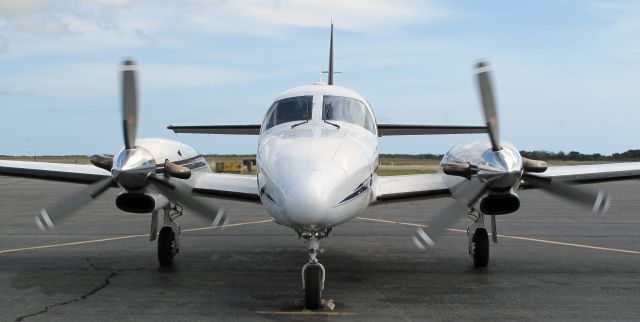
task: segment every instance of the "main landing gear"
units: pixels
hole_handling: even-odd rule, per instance
[[[158,239],[157,244],[157,256],[160,265],[164,267],[173,265],[175,255],[179,254],[180,246],[180,241],[179,237],[181,229],[175,222],[174,219],[182,215],[182,207],[177,204],[173,203],[163,209],[163,224],[158,235],[157,233],[158,225],[158,211],[154,211],[152,214],[152,218],[150,238],[151,241]]]
[[[487,230],[484,223],[484,215],[480,212],[473,210],[467,215],[475,222],[467,229],[468,241],[468,247],[469,255],[472,257],[475,267],[487,267],[489,262],[489,238]],[[494,242],[497,242],[495,224],[495,217],[492,215],[492,234]]]
[[[309,257],[309,261],[302,267],[302,284],[305,295],[305,308],[311,310],[317,310],[321,308],[322,292],[324,288],[324,284],[326,275],[324,266],[320,264],[317,258],[318,254],[323,253],[323,251],[320,247],[320,240],[328,235],[331,230],[327,230],[323,231],[309,231],[301,232],[298,234],[306,240]]]

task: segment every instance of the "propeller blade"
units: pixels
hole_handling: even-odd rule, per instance
[[[112,186],[113,182],[111,177],[100,180],[78,192],[68,196],[66,198],[62,199],[52,206],[48,208],[42,208],[37,216],[35,216],[35,221],[41,231],[47,231],[55,228],[56,225],[96,198]]]
[[[123,128],[125,148],[128,149],[132,149],[135,147],[135,143],[137,126],[137,99],[136,78],[135,71],[136,67],[135,62],[129,60],[123,61],[122,70],[122,108]]]
[[[481,99],[485,119],[489,133],[493,151],[498,151],[502,149],[499,139],[499,132],[497,116],[497,112],[490,76],[490,69],[488,63],[484,61],[476,63],[475,70],[477,77],[478,88]]]
[[[452,195],[457,199],[446,208],[441,211],[428,225],[428,233],[419,227],[413,237],[414,242],[419,249],[425,250],[429,247],[434,247],[436,242],[448,227],[455,223],[460,218],[467,214],[469,208],[483,196],[490,187],[486,182],[473,180],[469,183],[468,181],[462,182],[452,189]]]
[[[526,182],[536,187],[580,205],[591,207],[593,213],[600,214],[605,213],[608,211],[611,201],[610,196],[601,190],[595,191],[582,187],[578,187],[559,181],[554,181],[550,178],[547,178],[525,173],[522,177]]]
[[[190,209],[198,215],[206,220],[210,221],[212,226],[222,226],[226,224],[227,218],[223,208],[216,205],[212,205],[206,204],[198,200],[191,194],[192,188],[188,185],[177,180],[174,180],[170,178],[160,179],[154,176],[150,176],[150,183],[162,193],[166,197],[171,200],[180,204],[185,207]]]

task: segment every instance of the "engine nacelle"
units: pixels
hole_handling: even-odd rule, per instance
[[[169,200],[161,194],[153,193],[148,193],[144,194],[124,192],[117,196],[116,201],[116,206],[122,211],[134,213],[149,213],[163,208],[169,204]]]
[[[513,213],[519,209],[520,205],[518,196],[512,193],[505,194],[490,194],[480,201],[480,209],[483,214],[492,215],[501,215]]]

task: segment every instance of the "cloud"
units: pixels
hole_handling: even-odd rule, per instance
[[[143,65],[140,69],[140,80],[143,85],[151,90],[160,90],[182,88],[189,88],[208,87],[244,83],[252,80],[259,76],[254,75],[250,75],[244,72],[228,68],[178,65]]]
[[[0,55],[6,53],[9,47],[9,40],[7,37],[1,36],[0,37]]]
[[[91,0],[79,2],[68,0],[53,1],[49,0],[23,0],[19,1],[0,1],[0,29],[13,34],[25,34],[40,37],[84,36],[91,37],[100,35],[91,32],[97,30],[105,30],[104,16],[109,16],[111,12],[121,12],[126,14],[128,6],[132,5],[137,1],[129,0]]]
[[[635,58],[640,54],[640,43],[637,41],[629,41],[629,39],[640,39],[640,2],[632,0],[613,0],[609,1],[593,1],[589,2],[589,8],[593,16],[604,22],[604,27],[601,27],[597,32],[603,42],[612,52]]]
[[[448,11],[433,1],[352,0],[348,1],[336,0],[313,1],[299,0],[237,0],[233,1],[215,0],[183,0],[159,3],[149,0],[93,0],[78,2],[67,0],[52,1],[42,0],[0,1],[0,22],[4,22],[2,29],[44,37],[77,36],[82,35],[86,38],[100,38],[107,33],[116,33],[121,37],[124,32],[147,37],[153,33],[157,36],[169,29],[194,29],[211,33],[225,34],[273,35],[284,29],[294,27],[326,27],[331,19],[335,20],[340,28],[353,31],[370,31],[392,26],[399,26],[417,22],[429,22],[448,16]],[[157,27],[164,23],[164,28]]]
[[[16,88],[15,84],[10,83],[6,83],[0,82],[0,96],[31,96],[37,94],[31,90],[25,89]]]
[[[120,68],[116,65],[97,62],[83,62],[70,64],[42,65],[34,66],[20,74],[9,77],[0,78],[0,94],[8,95],[27,94],[32,95],[36,94],[47,97],[78,98],[93,98],[110,96],[116,97],[119,84],[118,74]],[[190,88],[202,88],[250,82],[258,76],[224,67],[211,67],[180,65],[164,65],[144,64],[139,67],[139,82],[140,90],[147,91],[160,91]]]
[[[29,14],[36,13],[42,10],[47,7],[47,0],[23,0],[21,1],[4,1],[0,2],[0,17],[6,18],[11,17],[19,16]]]
[[[431,1],[421,1],[355,0],[346,1],[338,0],[312,1],[298,0],[283,0],[261,1],[250,0],[228,1],[218,1],[186,0],[187,8],[184,12],[186,19],[192,23],[207,28],[206,31],[217,33],[233,33],[266,35],[275,33],[289,27],[326,27],[330,20],[334,20],[340,28],[358,32],[377,30],[391,26],[405,25],[417,22],[428,22],[443,18],[448,15],[448,11]]]
[[[58,17],[53,15],[31,15],[12,20],[8,25],[10,28],[19,30],[30,34],[36,36],[46,37],[53,36],[55,37],[68,35],[72,34],[69,26]]]
[[[0,2],[0,17],[7,19],[10,18],[36,14],[48,13],[58,11],[63,11],[73,5],[78,5],[78,2],[70,0],[21,0],[17,1],[4,1]],[[82,5],[108,6],[122,6],[134,3],[136,0],[86,0],[82,1]]]

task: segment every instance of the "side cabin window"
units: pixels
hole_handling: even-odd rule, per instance
[[[288,122],[309,120],[312,115],[313,96],[300,96],[296,97],[286,98],[275,102],[270,108],[265,118],[265,123],[264,130],[267,130],[277,125]]]
[[[362,101],[355,99],[346,97],[325,95],[323,98],[323,120],[332,121],[341,121],[351,123],[362,127],[374,134],[376,133],[376,128],[374,120],[368,109]]]

